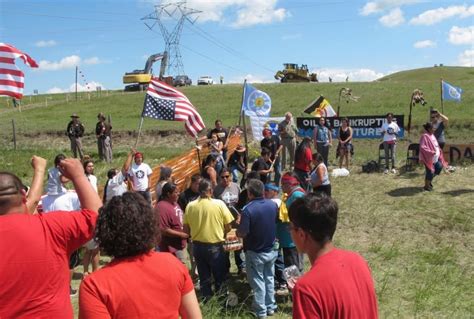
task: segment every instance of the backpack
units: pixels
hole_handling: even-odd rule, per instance
[[[366,163],[367,164],[362,165],[362,172],[369,173],[377,172],[379,170],[379,166],[377,162],[373,160],[370,161]]]

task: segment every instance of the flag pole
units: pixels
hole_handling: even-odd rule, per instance
[[[196,135],[195,141],[197,154],[198,158],[198,164],[200,173],[202,169],[201,164],[202,164],[201,161],[200,152],[200,148],[197,136]]]
[[[137,138],[135,143],[135,147],[134,147],[136,150],[138,143],[141,133],[144,119],[144,118],[142,115],[140,122],[138,132]]]
[[[241,101],[241,106],[239,120],[239,126],[241,125],[242,121],[242,114],[244,99],[245,95],[246,79],[244,81],[243,87],[243,91]]]
[[[414,91],[411,96],[411,98],[409,110],[409,115],[407,128],[409,136],[410,136],[411,127],[412,117],[412,109],[414,102],[414,93],[415,95]]]
[[[440,87],[441,97],[440,95],[441,99],[441,106],[442,112],[444,115],[444,109],[443,94],[443,87],[442,82],[443,84],[443,80],[441,77],[440,82]]]

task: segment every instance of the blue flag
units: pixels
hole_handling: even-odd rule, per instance
[[[443,101],[447,101],[452,100],[460,102],[463,91],[460,87],[456,87],[444,81],[442,81],[442,97]]]
[[[250,116],[269,116],[271,108],[271,100],[268,94],[262,91],[258,90],[250,84],[245,83],[244,90],[244,95],[242,108],[244,111],[245,115]]]

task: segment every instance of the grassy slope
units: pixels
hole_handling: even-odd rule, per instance
[[[449,175],[443,175],[435,180],[435,193],[420,193],[423,173],[421,167],[416,173],[388,176],[376,174],[366,175],[360,173],[359,164],[376,156],[376,140],[355,141],[356,152],[355,165],[349,178],[333,179],[334,195],[340,205],[340,221],[335,240],[339,246],[359,251],[369,262],[373,270],[379,301],[380,314],[382,318],[419,317],[469,318],[474,312],[472,251],[473,243],[473,188],[474,168],[469,166]],[[129,133],[137,128],[143,101],[143,93],[124,94],[110,91],[110,96],[97,97],[93,95],[90,101],[84,93],[78,103],[66,103],[64,95],[53,95],[48,107],[43,106],[45,97],[25,98],[24,103],[32,103],[33,107],[27,107],[20,113],[10,108],[1,107],[0,117],[0,168],[16,172],[26,180],[32,176],[26,160],[36,153],[50,159],[59,152],[69,153],[67,140],[62,133],[72,112],[79,113],[90,135],[85,138],[86,150],[96,157],[95,140],[92,131],[99,111],[112,115],[114,134],[120,134],[120,142],[116,137],[114,166],[121,166],[128,148],[136,140]],[[449,142],[473,143],[474,95],[473,68],[450,68],[444,67],[401,72],[371,83],[271,84],[255,85],[271,95],[273,103],[273,115],[280,115],[289,110],[298,116],[305,106],[319,94],[324,94],[336,108],[340,87],[349,86],[361,100],[342,105],[341,114],[346,115],[369,114],[383,114],[389,111],[407,114],[411,92],[416,88],[422,89],[429,104],[439,106],[439,77],[466,90],[461,104],[445,102],[445,112],[452,122],[447,135]],[[190,87],[182,89],[199,110],[208,127],[212,127],[215,118],[221,118],[229,126],[237,122],[241,95],[241,85],[217,85],[210,87]],[[147,119],[144,126],[145,134],[140,144],[147,157],[147,162],[154,165],[189,148],[192,142],[184,136],[183,124]],[[415,106],[414,111],[414,123],[420,125],[427,118],[427,107]],[[13,152],[11,140],[11,119],[16,122],[19,133],[18,139],[19,151]],[[220,309],[206,306],[204,312],[206,318],[224,317]],[[403,163],[408,141],[402,141],[398,149],[399,164]],[[102,181],[109,166],[97,162],[96,172]],[[290,304],[283,302],[280,317],[287,318],[291,312]],[[246,317],[247,306],[243,306],[227,316]],[[156,130],[176,130],[180,135],[161,137]],[[239,292],[242,301],[249,294],[246,287]],[[418,135],[415,130],[411,140],[416,140]],[[57,106],[50,104],[62,100]],[[45,135],[46,131],[54,134]]]

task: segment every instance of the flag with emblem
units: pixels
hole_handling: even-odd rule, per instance
[[[242,108],[246,116],[264,116],[268,117],[270,115],[271,107],[271,100],[268,94],[264,92],[257,89],[251,85],[245,82],[244,89],[244,95]]]
[[[191,136],[196,137],[205,127],[205,126],[201,117],[187,97],[180,91],[160,81],[156,78],[152,78],[148,88],[144,103],[142,117],[148,117],[161,120],[176,121],[181,121],[185,122],[185,128]]]
[[[327,99],[326,99],[321,95],[319,98],[310,103],[310,105],[303,111],[316,117],[333,117],[337,116],[337,114],[332,107]]]
[[[459,87],[454,86],[447,82],[443,81],[441,86],[442,88],[442,100],[445,101],[453,100],[459,102],[461,101],[461,97],[463,92],[463,90]]]

